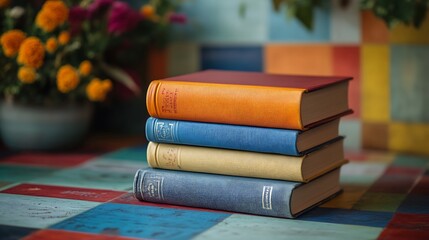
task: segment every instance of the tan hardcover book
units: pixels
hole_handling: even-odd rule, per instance
[[[304,182],[307,182],[345,163],[343,147],[343,140],[341,139],[327,144],[303,156],[291,156],[243,151],[191,146],[167,144],[150,142],[148,146],[147,155],[147,160],[149,165],[154,168],[208,173],[248,177],[274,179]]]

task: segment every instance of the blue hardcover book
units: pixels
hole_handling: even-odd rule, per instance
[[[133,190],[135,196],[138,200],[151,202],[221,210],[253,214],[287,218],[293,218],[307,210],[331,198],[341,191],[339,180],[339,168],[332,171],[308,183],[303,183],[286,181],[229,176],[212,174],[185,172],[155,169],[144,169],[138,170],[135,176]]]
[[[146,136],[149,141],[161,143],[169,143],[230,149],[259,152],[272,153],[287,155],[299,156],[313,148],[338,137],[339,118],[332,121],[305,131],[247,126],[197,122],[160,119],[150,117],[146,123]]]

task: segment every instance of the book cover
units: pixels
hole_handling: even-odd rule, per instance
[[[147,161],[150,167],[182,171],[187,171],[239,176],[260,178],[286,180],[302,182],[307,182],[345,163],[342,138],[329,143],[303,156],[292,156],[223,149],[192,146],[158,143],[150,142],[147,149]]]
[[[133,191],[136,198],[142,201],[214,209],[253,214],[287,218],[293,218],[333,196],[341,190],[339,184],[339,169],[331,172],[309,183],[305,184],[294,182],[229,176],[210,174],[173,171],[147,168],[138,170],[134,180]]]
[[[152,81],[147,92],[147,108],[150,115],[157,118],[242,125],[303,130],[311,126],[348,113],[352,110],[348,109],[348,82],[352,78],[345,77],[299,76],[230,71],[209,70],[196,73]]]
[[[148,141],[163,143],[168,143],[220,148],[259,152],[297,156],[302,155],[307,151],[324,143],[338,137],[338,120],[334,122],[330,122],[305,132],[296,130],[235,125],[174,120],[164,119],[160,119],[149,117],[146,123],[146,137]],[[304,134],[306,138],[312,138],[307,143],[302,140]]]

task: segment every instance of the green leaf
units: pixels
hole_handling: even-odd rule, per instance
[[[390,9],[389,13],[392,17],[393,18],[407,25],[411,24],[412,22],[413,17],[415,13],[415,8],[416,2],[414,1],[406,1],[403,0],[399,1],[394,1],[393,7]]]
[[[414,27],[419,28],[423,22],[426,16],[427,12],[427,6],[429,3],[429,1],[426,1],[426,3],[423,1],[416,3],[414,11],[414,16],[412,20],[413,24]]]
[[[299,6],[297,9],[296,13],[296,17],[308,30],[312,31],[313,29],[313,21],[314,11],[313,6],[309,5],[305,5],[307,6]]]
[[[370,9],[374,8],[375,2],[375,0],[362,0],[360,5],[362,9]]]
[[[429,5],[429,0],[394,0],[396,1],[388,0],[362,0],[361,5],[362,8],[371,10],[374,14],[376,16],[382,19],[386,24],[390,28],[397,23],[401,23],[409,26],[410,25],[414,27],[420,27],[426,16]]]

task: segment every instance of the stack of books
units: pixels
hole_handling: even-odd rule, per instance
[[[147,97],[147,108],[151,116],[146,122],[146,136],[149,141],[147,152],[147,160],[150,168],[138,170],[134,182],[134,193],[137,199],[144,201],[222,210],[269,216],[292,218],[317,205],[333,197],[341,191],[339,180],[340,168],[345,163],[343,147],[343,137],[339,136],[339,118],[351,112],[348,106],[348,85],[351,78],[279,75],[245,72],[208,70],[191,74],[153,81],[148,88]]]

